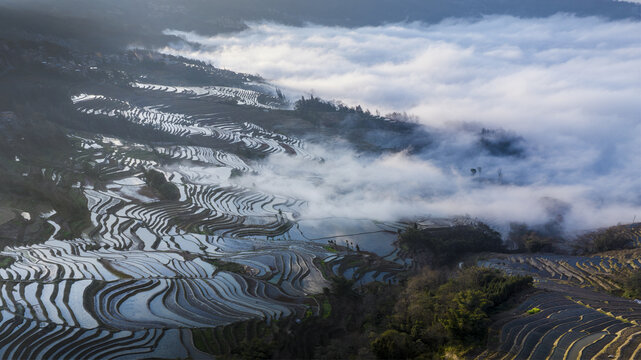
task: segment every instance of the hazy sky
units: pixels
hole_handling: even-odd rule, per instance
[[[380,218],[426,214],[437,216],[468,214],[503,223],[510,221],[542,222],[550,216],[549,197],[568,204],[570,209],[565,215],[570,230],[631,221],[636,214],[641,218],[641,145],[641,23],[557,15],[543,19],[521,19],[510,17],[488,17],[480,21],[450,20],[437,25],[401,24],[351,29],[318,26],[292,27],[269,23],[251,24],[248,30],[228,36],[202,37],[192,33],[166,31],[191,43],[163,48],[162,52],[204,60],[220,67],[261,75],[291,94],[309,93],[383,112],[404,111],[414,114],[441,140],[426,153],[413,157],[403,154],[377,159],[358,159],[355,154],[318,150],[333,161],[309,167],[310,172],[326,173],[323,184],[308,182],[301,175],[292,180],[288,175],[301,170],[295,159],[271,159],[274,180],[261,183],[274,191],[289,189],[315,202],[314,216],[327,211],[340,215],[355,214]],[[525,158],[497,158],[477,150],[480,127],[499,128],[524,137]],[[470,178],[469,167],[482,166],[485,177],[496,178],[500,168],[507,185],[483,184]]]

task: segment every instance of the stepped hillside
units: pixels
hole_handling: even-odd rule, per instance
[[[193,332],[253,319],[299,317],[316,305],[310,295],[322,293],[332,275],[342,275],[362,282],[391,281],[407,266],[391,246],[403,224],[345,220],[342,233],[326,230],[324,224],[335,219],[299,219],[308,203],[284,194],[263,193],[234,183],[234,177],[261,173],[261,159],[272,154],[284,154],[310,162],[324,161],[307,147],[309,142],[320,142],[319,136],[334,136],[340,129],[328,130],[328,135],[300,136],[318,125],[301,118],[274,88],[257,77],[220,70],[203,64],[145,51],[130,51],[108,55],[83,53],[47,42],[3,40],[2,125],[2,180],[5,184],[0,194],[2,258],[8,260],[0,270],[2,316],[0,350],[3,357],[24,358],[208,357],[193,345]],[[388,132],[403,132],[406,125],[360,113],[361,118]],[[40,141],[39,127],[58,137],[51,146]],[[387,252],[368,250],[380,248],[371,241],[389,243]],[[329,114],[328,121],[339,121],[340,113]],[[384,151],[382,147],[369,146],[369,151]],[[39,346],[31,346],[37,337]]]
[[[352,181],[352,173],[334,174],[326,155],[352,151],[355,158],[394,161],[396,155],[426,159],[463,148],[453,137],[437,140],[436,128],[423,127],[406,114],[380,114],[311,96],[291,100],[265,78],[215,67],[203,62],[144,49],[138,43],[156,45],[178,40],[162,33],[174,11],[189,15],[170,24],[180,28],[192,16],[195,27],[208,27],[218,32],[245,28],[244,20],[273,19],[295,24],[316,19],[326,24],[359,25],[410,19],[437,21],[450,15],[479,17],[485,9],[504,8],[500,14],[545,15],[566,9],[591,16],[607,7],[603,16],[633,22],[639,6],[628,2],[607,5],[603,0],[546,2],[525,1],[507,6],[504,1],[483,1],[468,10],[463,2],[453,2],[432,14],[425,11],[435,2],[403,2],[419,14],[381,0],[370,16],[359,19],[336,17],[331,9],[312,16],[314,7],[298,9],[288,0],[276,2],[289,10],[224,8],[231,15],[205,19],[193,12],[223,8],[222,2],[202,2],[187,11],[187,3],[148,2],[97,1],[90,17],[80,18],[81,2],[64,0],[47,11],[33,11],[42,2],[33,0],[30,6],[0,7],[0,359],[400,358],[508,359],[641,359],[641,227],[634,223],[590,232],[576,240],[561,231],[568,205],[546,197],[550,221],[531,228],[522,223],[522,238],[509,247],[499,229],[469,216],[447,218],[398,216],[389,222],[357,215],[337,216],[337,207],[318,208],[293,185],[270,186],[271,162],[292,162],[293,171],[277,176],[301,177],[320,189],[331,174],[339,185]],[[478,152],[491,159],[517,161],[528,156],[524,137],[510,132],[464,125],[461,134],[472,144],[464,149],[462,157]],[[505,181],[500,167],[496,178],[464,164],[466,180],[458,170],[448,173],[430,165],[424,173],[447,182],[467,182],[472,190],[488,186],[498,193],[519,185]],[[398,192],[404,202],[417,198],[438,200],[438,190],[426,189],[414,179],[403,179],[418,191]],[[374,187],[368,191],[381,215],[396,206]],[[433,162],[451,168],[456,156],[447,154]],[[131,25],[145,8],[154,21]],[[331,196],[360,200],[342,186]],[[102,11],[114,24],[90,20]],[[303,167],[327,169],[328,174],[301,171]],[[373,177],[388,175],[363,171]]]

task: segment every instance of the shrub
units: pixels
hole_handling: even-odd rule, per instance
[[[634,299],[638,299],[641,298],[641,272],[635,271],[625,270],[615,274],[614,279],[620,286],[620,290],[611,291],[616,295]]]
[[[635,237],[630,228],[624,225],[618,225],[585,234],[577,238],[574,246],[576,251],[580,253],[594,253],[633,248]]]
[[[207,258],[204,260],[215,266],[218,270],[222,271],[238,273],[243,274],[246,272],[245,267],[242,265],[237,263],[224,261],[219,259],[211,259]]]
[[[525,251],[530,253],[545,252],[552,252],[556,250],[556,245],[559,240],[556,236],[550,235],[556,233],[556,231],[550,231],[549,224],[547,230],[545,227],[537,229],[532,229],[525,224],[517,223],[511,223],[510,226],[509,240],[515,244],[520,251]]]
[[[240,354],[243,359],[267,359],[271,358],[274,351],[272,344],[268,343],[261,339],[254,338],[250,341],[244,340],[240,345]]]
[[[15,261],[15,260],[13,257],[0,255],[0,268],[5,269],[10,267]]]
[[[641,272],[632,272],[624,281],[624,296],[630,298],[637,298],[635,299],[641,298]]]
[[[416,228],[409,228],[402,233],[399,239],[402,247],[415,251],[425,250],[432,254],[432,258],[435,265],[439,265],[450,264],[462,258],[465,254],[492,251],[500,251],[504,250],[503,244],[500,234],[492,229],[487,225],[479,221],[467,221],[467,222],[449,227],[420,229]]]
[[[620,226],[611,227],[595,234],[593,240],[593,250],[597,252],[602,252],[606,251],[624,249],[632,247],[633,239],[626,227]]]
[[[157,191],[163,199],[168,200],[175,201],[180,199],[180,192],[178,188],[174,183],[168,182],[164,174],[156,170],[150,169],[144,173],[146,184]]]
[[[454,338],[462,340],[470,339],[479,339],[485,337],[486,327],[489,317],[487,311],[493,304],[487,297],[485,293],[479,290],[466,290],[456,294],[448,311],[445,315],[441,315],[440,320],[444,327],[450,334]]]
[[[413,358],[416,354],[412,338],[406,333],[393,330],[386,330],[371,343],[372,350],[377,357],[381,359],[404,359]]]

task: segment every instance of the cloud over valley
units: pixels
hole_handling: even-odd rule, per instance
[[[350,149],[331,150],[329,145],[313,148],[326,162],[307,162],[279,155],[267,159],[260,179],[247,177],[240,180],[271,192],[286,193],[310,201],[308,216],[334,215],[383,219],[420,216],[445,217],[466,214],[479,217],[501,226],[513,221],[541,224],[553,216],[545,199],[556,199],[569,207],[563,213],[567,231],[630,222],[636,214],[641,217],[641,100],[641,23],[632,21],[609,21],[593,17],[581,18],[565,14],[540,19],[522,19],[497,15],[474,21],[453,19],[434,25],[412,23],[350,29],[312,25],[297,27],[268,23],[252,23],[247,30],[238,33],[206,37],[197,34],[170,30],[165,32],[184,40],[160,50],[165,53],[201,60],[236,71],[259,74],[294,98],[307,93],[386,113],[398,111],[414,114],[431,138],[431,145],[417,153],[403,152],[378,156],[364,155]],[[510,151],[493,151],[493,146],[512,147]],[[473,177],[471,167],[483,169]]]

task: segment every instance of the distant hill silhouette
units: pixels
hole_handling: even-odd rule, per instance
[[[354,27],[404,21],[419,21],[434,23],[453,17],[477,18],[486,15],[500,14],[521,17],[545,17],[561,12],[575,14],[579,16],[597,16],[613,19],[641,19],[641,5],[628,2],[601,0],[456,0],[449,1],[431,0],[338,0],[316,1],[280,0],[108,0],[58,0],[54,2],[45,0],[0,0],[0,35],[17,22],[53,36],[69,37],[70,33],[82,34],[87,44],[94,46],[122,46],[133,40],[147,43],[168,40],[159,35],[162,30],[170,28],[209,34],[244,29],[246,21],[271,21],[294,25],[313,23],[325,25]],[[119,37],[120,32],[128,34],[127,40]],[[40,13],[35,17],[33,12]]]

